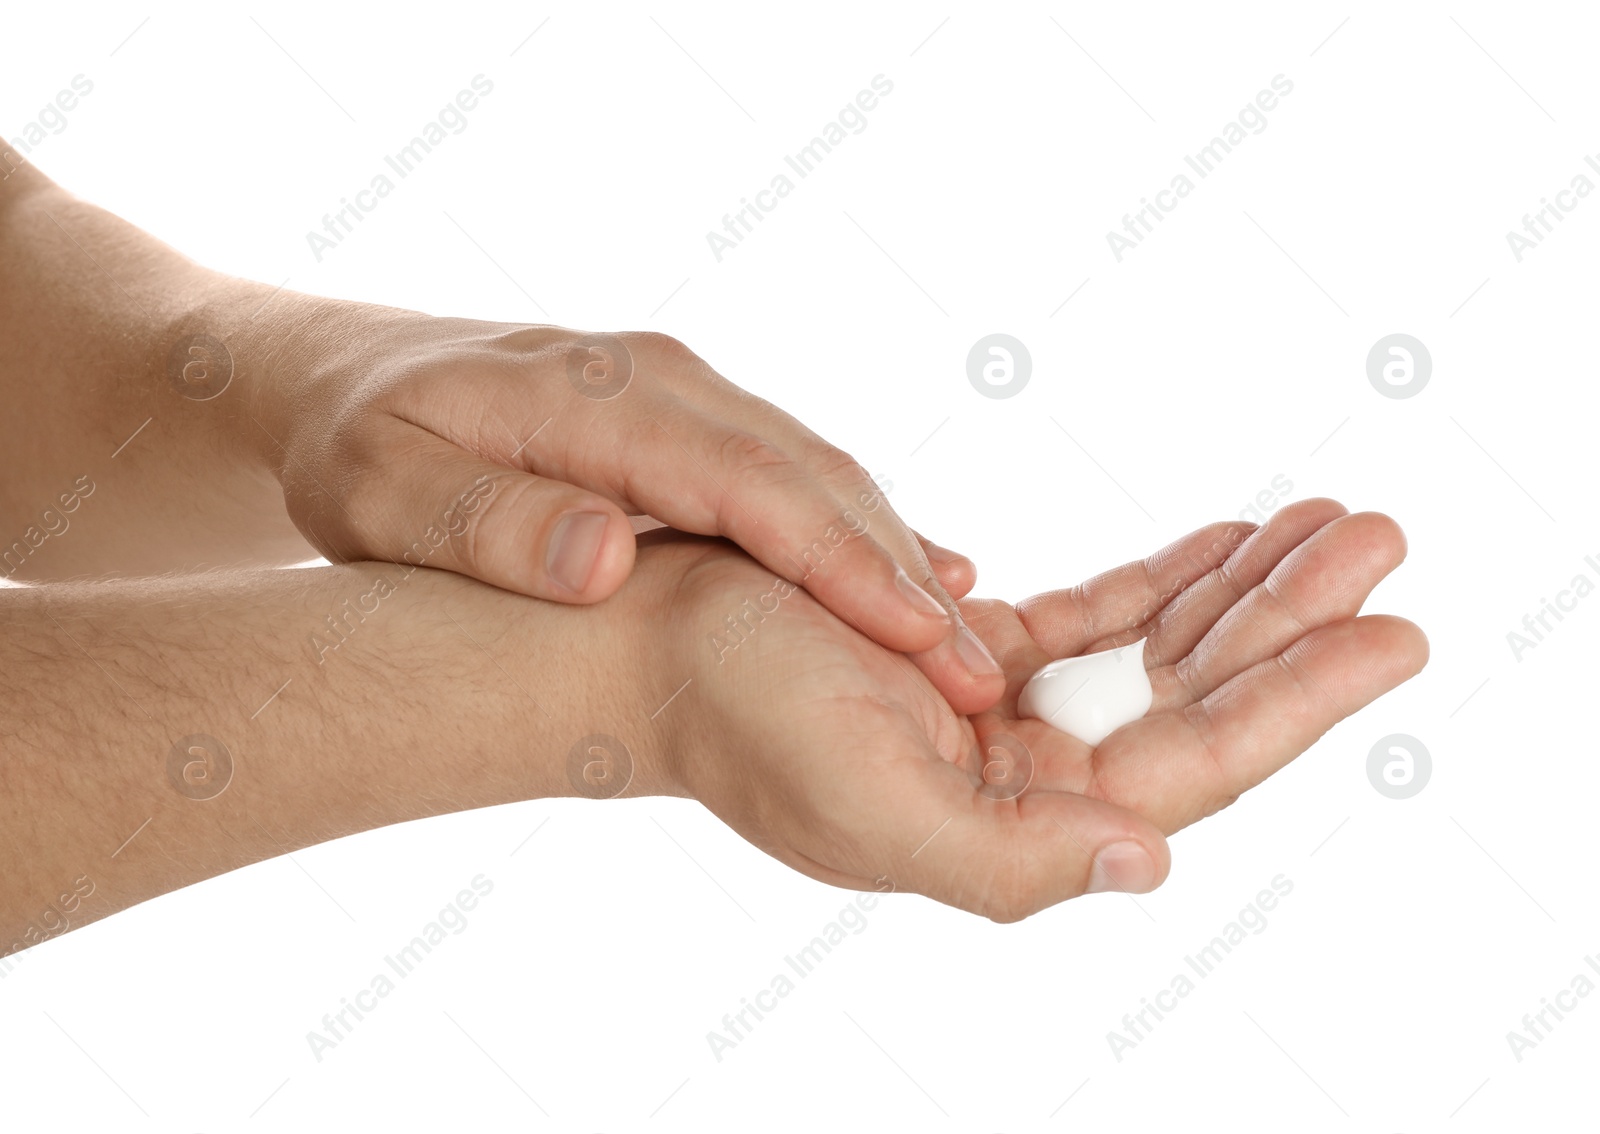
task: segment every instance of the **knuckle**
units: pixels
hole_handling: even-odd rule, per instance
[[[1215,721],[1205,701],[1200,699],[1183,711],[1200,746],[1200,750],[1209,770],[1212,786],[1210,795],[1214,798],[1226,798],[1231,780],[1227,761],[1221,749]]]
[[[816,448],[809,461],[821,476],[830,481],[854,486],[871,484],[871,478],[859,461],[846,451],[824,442]]]
[[[684,343],[672,335],[655,331],[637,331],[619,336],[636,356],[675,365],[700,362],[698,356]]]
[[[517,324],[488,337],[488,344],[494,349],[515,355],[534,356],[553,348],[564,348],[576,340],[574,332],[564,328],[537,324]]]
[[[617,336],[633,356],[635,376],[659,394],[675,396],[698,402],[712,390],[728,391],[738,389],[720,376],[684,342],[668,334],[654,331],[626,332]]]
[[[1039,883],[1027,873],[1020,862],[1012,862],[994,873],[984,890],[978,912],[991,921],[1002,924],[1011,924],[1022,920],[1036,912],[1042,904]]]
[[[535,482],[508,470],[489,475],[487,489],[476,509],[476,514],[466,518],[461,531],[446,531],[451,540],[460,539],[460,557],[466,563],[482,568],[488,566],[503,547],[516,541],[498,538],[508,525],[517,527],[519,518],[525,523],[531,509],[521,505]]]
[[[1208,691],[1196,669],[1195,653],[1190,653],[1173,664],[1173,676],[1191,703],[1199,703]]]
[[[987,895],[980,912],[990,921],[1000,924],[1013,924],[1022,920],[1034,912],[1032,904],[1013,892],[1003,891]]]
[[[733,430],[726,434],[718,444],[716,456],[722,465],[742,475],[756,475],[774,472],[785,469],[792,464],[791,458],[775,445],[761,437],[741,430]]]

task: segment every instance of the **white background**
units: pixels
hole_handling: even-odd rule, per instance
[[[215,267],[302,290],[482,318],[667,331],[859,457],[916,527],[978,559],[981,592],[1014,600],[1142,555],[1206,521],[1237,515],[1280,474],[1293,486],[1270,505],[1322,494],[1393,515],[1409,533],[1410,557],[1368,606],[1414,618],[1432,639],[1432,664],[1228,811],[1175,837],[1172,878],[1154,895],[1089,897],[1004,927],[909,896],[892,896],[721,1063],[705,1039],[852,897],[786,871],[687,801],[537,801],[377,831],[269,861],[146,904],[30,951],[0,984],[0,1126],[130,1130],[819,1128],[1097,1129],[1502,1130],[1593,1115],[1600,995],[1589,997],[1519,1062],[1505,1038],[1600,953],[1593,864],[1595,634],[1600,598],[1587,598],[1519,661],[1506,636],[1600,557],[1593,503],[1593,275],[1600,197],[1586,199],[1519,264],[1505,238],[1600,151],[1595,31],[1578,6],[1155,5],[1107,11],[1089,6],[417,7],[282,5],[254,10],[28,5],[7,10],[0,100],[9,136],[81,73],[95,87],[31,156],[56,179]],[[320,1063],[305,1039],[477,873],[495,885],[470,921]],[[305,237],[480,72],[494,91],[342,244],[317,263]],[[1105,1038],[1279,873],[1294,885],[1270,919],[1120,1062]],[[894,92],[721,263],[705,236],[880,73]],[[1294,92],[1120,264],[1105,238],[1280,73]],[[980,397],[965,375],[968,348],[992,331],[1018,336],[1032,352],[1032,380],[1013,398]],[[1386,799],[1367,780],[1368,749],[1391,732],[1415,736],[1433,755],[1432,780],[1412,799]],[[1368,348],[1397,331],[1428,345],[1433,377],[1414,398],[1383,397],[1366,378]]]

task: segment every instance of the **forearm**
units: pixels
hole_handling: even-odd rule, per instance
[[[101,573],[134,574],[227,563],[268,565],[304,560],[315,555],[289,521],[270,461],[275,442],[257,422],[256,397],[287,327],[323,302],[210,272],[116,216],[68,195],[30,164],[0,164],[0,302],[0,388],[8,409],[0,418],[0,575],[32,581]]]
[[[218,873],[339,836],[413,818],[541,796],[577,795],[568,759],[579,738],[605,733],[625,739],[634,763],[626,795],[674,791],[659,775],[649,708],[628,675],[637,659],[602,610],[533,601],[439,571],[362,563],[298,571],[213,573],[180,579],[40,587],[3,592],[7,631],[0,652],[0,954]],[[93,895],[73,901],[74,884],[87,877]],[[584,794],[615,794],[621,779]],[[614,600],[626,614],[637,593]]]

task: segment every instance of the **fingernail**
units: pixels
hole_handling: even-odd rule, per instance
[[[920,614],[945,620],[949,619],[949,613],[943,605],[922,587],[915,583],[903,569],[897,566],[894,579],[897,588]]]
[[[553,531],[547,553],[547,573],[559,584],[575,593],[583,591],[598,557],[609,520],[608,514],[596,512],[575,512],[562,518]]]
[[[1144,893],[1153,888],[1155,877],[1154,862],[1141,844],[1130,839],[1113,843],[1101,849],[1094,859],[1086,893],[1112,892]]]
[[[955,643],[958,654],[969,671],[975,677],[984,677],[1003,673],[999,664],[982,642],[966,625],[962,623],[957,630]]]

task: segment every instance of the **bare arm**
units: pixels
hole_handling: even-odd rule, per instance
[[[0,590],[6,629],[0,649],[0,956],[161,893],[237,867],[345,834],[428,815],[535,797],[576,794],[566,768],[573,743],[592,733],[624,734],[638,759],[629,794],[672,791],[654,772],[650,728],[636,681],[615,677],[637,671],[611,610],[538,602],[439,571],[364,563],[301,571],[215,572],[180,578]]]
[[[274,442],[254,421],[260,372],[271,363],[284,332],[317,301],[210,272],[125,221],[73,197],[16,155],[0,155],[0,338],[0,389],[8,409],[0,418],[0,576],[37,580],[105,573],[130,574],[222,564],[276,565],[304,561],[316,554],[290,522],[268,455]],[[207,357],[202,333],[230,349],[233,373],[224,380],[221,357]],[[271,296],[273,309],[255,314]]]
[[[9,629],[0,654],[0,952],[226,870],[330,838],[397,821],[535,796],[679,794],[697,798],[751,842],[796,869],[835,886],[911,890],[1006,921],[1095,889],[1150,890],[1167,875],[1166,835],[1215,812],[1299,754],[1336,722],[1417,672],[1427,660],[1426,638],[1401,618],[1356,615],[1370,590],[1404,558],[1404,538],[1389,518],[1314,499],[1283,507],[1265,526],[1211,525],[1140,561],[1016,607],[967,598],[962,609],[1007,662],[1007,697],[996,710],[964,718],[939,701],[925,677],[726,543],[662,531],[642,537],[638,568],[614,598],[589,608],[530,600],[443,572],[375,564],[0,592]],[[1017,713],[1017,693],[1043,662],[1142,638],[1156,700],[1150,712],[1093,747]],[[1008,752],[1020,775],[986,780]]]
[[[537,598],[592,604],[616,592],[632,568],[636,549],[632,517],[649,516],[681,530],[726,536],[883,646],[909,655],[951,705],[967,713],[992,705],[1005,687],[999,666],[962,622],[953,597],[973,585],[974,565],[911,531],[859,464],[787,414],[734,385],[682,344],[659,333],[591,334],[548,325],[493,323],[317,298],[213,273],[103,209],[78,201],[25,162],[0,154],[0,397],[0,575],[34,582],[223,566],[278,566],[312,558],[424,562]],[[414,540],[458,485],[482,475],[500,487],[474,538],[419,558]]]

